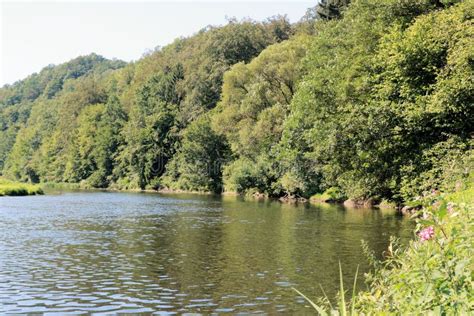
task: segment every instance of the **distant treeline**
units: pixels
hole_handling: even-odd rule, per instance
[[[31,182],[58,182],[81,183],[87,187],[129,189],[174,189],[217,192],[228,191],[265,193],[270,196],[308,197],[329,190],[337,193],[335,198],[404,200],[420,194],[429,188],[452,189],[456,182],[469,174],[472,157],[474,86],[474,2],[450,0],[371,0],[333,1],[328,0],[310,9],[298,23],[292,24],[284,17],[274,17],[263,22],[230,20],[226,26],[205,28],[189,38],[180,38],[132,63],[106,59],[94,54],[77,58],[67,63],[44,68],[41,72],[0,90],[0,174],[10,179]]]

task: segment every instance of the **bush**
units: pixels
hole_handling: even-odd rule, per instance
[[[94,171],[90,177],[86,180],[88,186],[95,188],[105,188],[108,186],[107,175],[105,171],[101,169]]]
[[[370,291],[359,294],[357,305],[359,312],[369,314],[384,312],[389,312],[397,314],[424,314],[429,311],[438,314],[458,315],[467,314],[472,311],[473,303],[472,299],[474,294],[472,268],[474,264],[474,252],[472,246],[474,189],[471,188],[463,192],[445,196],[435,194],[424,198],[424,207],[418,215],[422,216],[417,220],[417,239],[411,242],[407,249],[402,250],[394,245],[390,246],[385,262],[374,262],[376,271],[368,276]]]
[[[404,174],[401,189],[401,196],[405,199],[416,196],[420,196],[422,193],[434,188],[443,191],[453,191],[457,190],[459,185],[464,182],[469,175],[470,167],[474,157],[474,151],[468,150],[472,145],[472,140],[469,142],[464,142],[457,138],[451,138],[446,141],[438,143],[431,148],[424,151],[420,158],[415,165],[408,165],[403,168],[402,173]]]
[[[257,173],[256,167],[254,163],[247,159],[239,159],[224,168],[224,184],[225,190],[230,192],[245,193],[248,189],[253,188],[257,188],[259,179]]]
[[[161,182],[159,178],[155,178],[151,180],[150,181],[150,182],[146,187],[147,190],[159,190],[161,187]]]
[[[474,188],[470,180],[468,189],[447,195],[441,195],[435,190],[421,201],[424,207],[417,215],[416,239],[412,241],[405,250],[393,238],[383,261],[378,261],[364,244],[364,248],[375,271],[366,275],[369,290],[356,295],[353,289],[351,302],[346,304],[344,288],[341,280],[341,289],[337,299],[339,303],[338,310],[334,310],[326,297],[316,300],[317,304],[297,291],[321,315],[377,315],[381,314],[408,315],[422,315],[426,314],[445,315],[467,315],[473,310],[474,284],[472,269],[474,265],[474,251],[472,245],[474,226]]]

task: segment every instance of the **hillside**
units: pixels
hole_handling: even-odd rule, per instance
[[[62,65],[48,67],[26,79],[0,89],[0,169],[3,176],[16,181],[81,183],[85,187],[126,189],[174,189],[196,191],[255,193],[276,197],[308,197],[325,192],[337,192],[331,199],[351,199],[356,203],[370,199],[403,202],[434,188],[451,191],[468,176],[472,160],[474,51],[472,40],[474,7],[472,1],[443,1],[359,0],[347,5],[347,1],[329,1],[309,10],[300,22],[292,25],[283,17],[275,17],[263,22],[230,20],[227,25],[203,29],[191,37],[178,39],[133,63],[110,61],[96,55],[80,57]]]

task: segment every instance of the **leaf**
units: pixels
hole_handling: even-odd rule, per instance
[[[350,316],[355,315],[355,306],[356,290],[357,280],[359,268],[359,265],[357,265],[356,274],[355,274],[353,287],[351,303],[351,312]]]
[[[340,283],[340,299],[339,304],[340,312],[342,316],[346,316],[347,315],[346,308],[344,292],[343,279],[342,273],[342,269],[340,261],[339,260],[339,265]]]
[[[318,313],[322,316],[328,315],[328,313],[321,307],[317,305],[302,293],[295,288],[292,287],[292,289],[296,292],[308,302]]]
[[[419,219],[418,222],[419,223],[423,225],[424,226],[430,226],[434,224],[435,223],[431,220],[423,219]]]
[[[443,201],[440,206],[437,213],[438,218],[441,220],[447,215],[447,202],[445,201]]]

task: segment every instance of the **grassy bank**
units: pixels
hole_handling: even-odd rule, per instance
[[[366,276],[369,291],[353,294],[350,302],[344,301],[344,296],[339,297],[339,307],[332,307],[326,298],[311,302],[312,306],[322,315],[338,313],[342,315],[376,314],[391,315],[419,315],[423,314],[450,315],[465,315],[474,309],[474,249],[473,245],[474,225],[474,187],[471,181],[465,189],[456,193],[444,194],[434,191],[422,198],[423,208],[413,217],[417,222],[414,240],[406,247],[401,248],[394,239],[387,250],[383,261],[376,261],[374,255],[367,251],[369,259],[375,270]]]
[[[5,179],[0,179],[0,196],[18,196],[35,195],[39,195],[44,193],[41,187],[37,185],[22,183],[13,182]]]
[[[442,195],[435,194],[425,198],[424,207],[419,213],[420,217],[417,221],[416,239],[405,249],[394,246],[388,252],[386,260],[382,262],[374,262],[375,272],[368,276],[370,291],[359,295],[357,301],[358,311],[366,313],[389,311],[394,313],[409,314],[423,314],[429,311],[438,314],[466,314],[474,309],[474,292],[473,288],[474,254],[473,242],[474,222],[474,190],[472,186],[466,190],[452,194]]]

